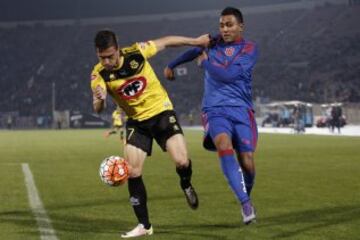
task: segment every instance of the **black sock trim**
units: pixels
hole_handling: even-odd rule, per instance
[[[191,186],[192,168],[192,163],[190,159],[189,160],[189,165],[186,167],[178,167],[177,166],[176,171],[180,178],[180,184],[182,189],[183,189],[187,188]]]

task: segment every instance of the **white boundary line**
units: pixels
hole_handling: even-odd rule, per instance
[[[28,195],[29,201],[30,206],[33,213],[37,222],[38,227],[40,234],[40,240],[58,240],[56,233],[52,226],[51,221],[47,214],[37,190],[32,173],[27,163],[22,163],[22,169],[25,179],[25,184],[27,188]]]
[[[305,133],[301,133],[307,135],[315,135],[336,136],[344,136],[359,137],[360,135],[360,125],[346,125],[345,127],[341,128],[341,132],[342,133],[338,134],[336,128],[334,133],[330,132],[328,128],[320,128],[314,127],[305,129]],[[294,133],[294,129],[290,128],[282,128],[262,127],[258,126],[258,132],[261,133],[268,133],[283,134],[287,134],[298,135]],[[199,130],[203,131],[203,127],[201,126],[184,126],[181,128],[191,130]]]

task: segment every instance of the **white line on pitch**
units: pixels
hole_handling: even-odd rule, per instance
[[[47,214],[37,190],[32,173],[27,163],[22,163],[22,169],[24,174],[28,195],[30,206],[37,222],[41,240],[58,240],[56,233],[52,226],[51,221]]]

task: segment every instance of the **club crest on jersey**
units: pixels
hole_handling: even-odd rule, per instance
[[[233,55],[235,51],[234,47],[229,47],[225,49],[225,55],[229,57],[233,56]]]
[[[110,80],[115,80],[116,79],[115,74],[111,73],[109,76]]]
[[[142,93],[146,87],[147,82],[145,78],[143,77],[138,77],[140,78],[135,78],[127,80],[123,85],[121,85],[117,92],[122,98],[127,100],[130,99],[135,98],[142,94]]]
[[[130,65],[131,69],[137,69],[139,67],[139,63],[135,60],[131,60],[133,61],[130,61]]]

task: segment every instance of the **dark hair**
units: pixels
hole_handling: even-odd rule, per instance
[[[95,44],[95,47],[101,51],[113,46],[117,48],[118,48],[117,38],[114,32],[113,32],[109,30],[100,30],[96,35],[94,40]]]
[[[232,7],[227,7],[221,12],[221,16],[230,15],[236,16],[235,17],[239,23],[243,23],[243,17],[241,11],[239,9]]]

